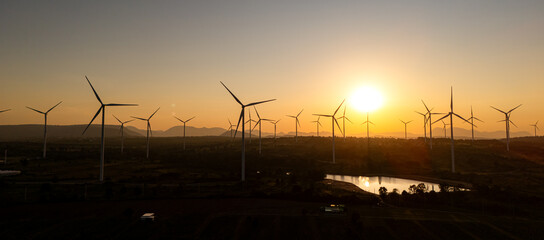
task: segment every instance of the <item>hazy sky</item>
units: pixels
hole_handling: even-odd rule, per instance
[[[42,123],[43,117],[25,108],[29,106],[45,110],[60,101],[65,101],[48,117],[51,124],[87,124],[99,106],[83,76],[88,76],[105,102],[138,103],[140,107],[108,108],[107,123],[115,123],[112,113],[123,119],[133,116],[146,117],[160,106],[160,110],[152,121],[153,129],[167,129],[178,124],[171,114],[184,118],[196,116],[191,125],[199,127],[228,127],[227,117],[236,122],[240,108],[218,81],[222,81],[245,103],[277,97],[277,102],[263,104],[259,109],[262,117],[282,120],[278,126],[278,131],[294,131],[294,121],[284,116],[305,109],[301,117],[302,131],[314,131],[312,113],[331,113],[337,105],[359,87],[369,85],[379,89],[385,97],[384,107],[371,113],[372,132],[404,131],[399,119],[416,121],[408,127],[410,132],[422,133],[421,118],[413,110],[423,111],[421,98],[438,111],[448,111],[450,85],[454,88],[455,112],[468,117],[472,105],[476,115],[486,123],[478,124],[481,131],[503,130],[505,123],[498,123],[502,116],[488,105],[506,109],[525,104],[512,114],[512,119],[523,131],[533,131],[529,125],[540,119],[544,124],[544,1],[360,1],[96,1],[0,1],[0,109],[13,108],[10,112],[0,114],[0,124]],[[355,111],[348,101],[348,116],[357,123],[348,127],[349,132],[362,132],[363,113]],[[330,131],[330,120],[324,120],[324,131]],[[272,125],[265,124],[262,131],[272,131]],[[134,126],[145,128],[145,122],[134,122]],[[467,124],[456,121],[457,126],[468,128]]]

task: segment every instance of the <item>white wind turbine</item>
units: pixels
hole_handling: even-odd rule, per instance
[[[508,152],[509,151],[509,147],[510,133],[510,123],[511,123],[515,126],[516,126],[510,119],[511,112],[523,105],[521,104],[516,107],[506,112],[496,108],[492,106],[491,107],[496,110],[504,114],[505,114],[505,119],[500,121],[504,121],[506,124],[506,132],[507,142],[506,146]]]
[[[175,116],[173,117],[176,118],[178,120],[183,123],[183,150],[187,149],[186,148],[186,123],[195,118],[195,117],[190,118],[186,120],[185,121]]]
[[[156,111],[151,114],[150,117],[146,119],[147,118],[136,117],[132,116],[132,118],[133,118],[147,122],[146,135],[146,146],[147,144],[146,151],[146,158],[149,159],[150,138],[151,135],[152,137],[152,130],[150,122],[150,120],[160,108],[160,106]]]
[[[406,122],[402,120],[400,120],[404,125],[405,135],[405,139],[407,139],[407,124],[408,124],[413,121],[411,120],[407,122]]]
[[[251,106],[276,100],[277,99],[272,99],[263,101],[255,102],[244,105],[222,82],[220,82],[232,96],[241,107],[242,108],[236,129],[235,134],[236,136],[236,134],[241,121],[242,123],[242,153],[241,174],[241,181],[245,181],[245,123],[244,125],[245,119],[245,108]]]
[[[125,152],[124,151],[124,124],[134,121],[135,119],[130,120],[126,121],[122,121],[114,115],[111,115],[121,124],[120,128],[121,138],[121,153]]]
[[[297,143],[298,131],[298,126],[300,126],[300,123],[298,118],[303,111],[305,109],[303,109],[295,116],[289,115],[285,115],[287,116],[295,119],[295,140]]]
[[[339,125],[337,120],[335,117],[335,115],[338,111],[344,102],[346,100],[344,99],[332,115],[318,114],[314,114],[312,115],[318,116],[329,117],[331,118],[332,130],[332,155],[333,163],[335,163],[335,135],[334,130],[335,122],[341,133],[342,131],[342,130]]]
[[[27,108],[36,112],[44,115],[44,138],[43,155],[44,160],[46,157],[46,153],[47,147],[46,149],[47,143],[47,117],[48,113],[60,104],[62,103],[62,101],[58,103],[45,112],[43,112],[27,106]]]
[[[453,116],[455,116],[461,119],[470,124],[472,124],[464,118],[457,114],[453,111],[453,89],[451,86],[451,93],[450,98],[451,96],[450,103],[450,112],[446,114],[446,115],[434,122],[435,123],[447,117],[451,118],[450,119],[450,124],[449,122],[451,134],[451,156],[452,172],[455,172],[455,167],[454,148],[454,142],[453,123]]]
[[[104,104],[95,90],[88,78],[85,75],[85,77],[87,81],[91,87],[95,96],[99,102],[100,102],[101,106],[83,132],[84,135],[85,133],[92,123],[100,113],[102,113],[101,144],[100,171],[99,180],[102,182],[104,178],[104,163],[105,141],[105,115],[106,107],[111,106],[139,106],[136,104],[118,104],[114,103]]]

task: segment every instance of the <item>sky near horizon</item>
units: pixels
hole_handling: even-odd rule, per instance
[[[258,110],[262,117],[281,120],[277,130],[284,132],[294,131],[294,120],[284,115],[295,115],[304,108],[300,118],[303,132],[314,131],[314,113],[331,114],[344,98],[347,104],[347,115],[355,124],[347,124],[348,133],[362,133],[365,114],[356,110],[349,99],[354,91],[363,86],[371,86],[383,93],[384,105],[370,114],[373,133],[404,131],[404,126],[398,119],[415,121],[409,125],[409,132],[422,134],[422,118],[413,111],[424,111],[422,100],[439,112],[449,112],[450,87],[454,86],[454,111],[468,119],[471,105],[476,116],[486,122],[477,124],[480,131],[504,130],[504,123],[497,122],[505,117],[488,106],[492,105],[505,110],[524,104],[511,115],[518,128],[511,130],[534,132],[529,125],[539,120],[544,124],[544,6],[544,1],[415,1],[87,1],[0,1],[0,109],[13,108],[10,112],[0,113],[0,124],[41,124],[44,118],[24,106],[45,110],[62,101],[61,105],[49,115],[49,125],[87,124],[100,107],[85,79],[87,75],[104,102],[141,104],[137,107],[112,107],[107,109],[107,123],[116,124],[113,114],[126,121],[132,116],[147,117],[157,108],[162,107],[152,121],[153,129],[165,130],[178,124],[173,115],[183,118],[197,117],[189,125],[199,127],[228,127],[227,117],[234,123],[239,115],[240,107],[218,81],[224,82],[244,103],[276,98],[275,102],[260,104]],[[323,119],[323,131],[330,131],[330,119]],[[145,122],[134,121],[131,125],[145,129]],[[456,120],[453,125],[469,129],[469,125]],[[263,124],[263,131],[272,131],[272,124]]]

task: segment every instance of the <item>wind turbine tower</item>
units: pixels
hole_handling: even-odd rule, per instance
[[[474,117],[472,106],[471,107],[471,116],[468,120],[470,121],[471,125],[471,130],[472,138],[471,136],[472,142],[473,144],[474,142],[474,127],[478,127],[474,124],[474,120],[476,120],[482,122],[484,122],[476,117]]]
[[[124,151],[124,124],[134,121],[135,119],[130,120],[126,121],[124,121],[124,122],[119,119],[114,115],[111,115],[121,124],[120,128],[121,138],[121,153],[125,152]]]
[[[319,128],[320,124],[322,126],[320,122],[320,116],[317,117],[319,118],[315,121],[311,121],[314,123],[316,123],[317,130],[316,134],[317,132],[317,137],[319,137]]]
[[[529,125],[533,127],[534,127],[534,136],[537,137],[537,128],[539,131],[538,124],[538,120],[535,124]]]
[[[405,139],[407,139],[407,123],[408,125],[411,121],[412,123],[412,120],[407,122],[406,122],[402,120],[400,120],[404,125],[405,135]]]

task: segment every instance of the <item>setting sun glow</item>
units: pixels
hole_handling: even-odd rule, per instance
[[[352,95],[350,101],[353,107],[360,111],[365,112],[370,112],[379,109],[383,104],[383,97],[381,93],[376,89],[367,85],[356,90]]]

